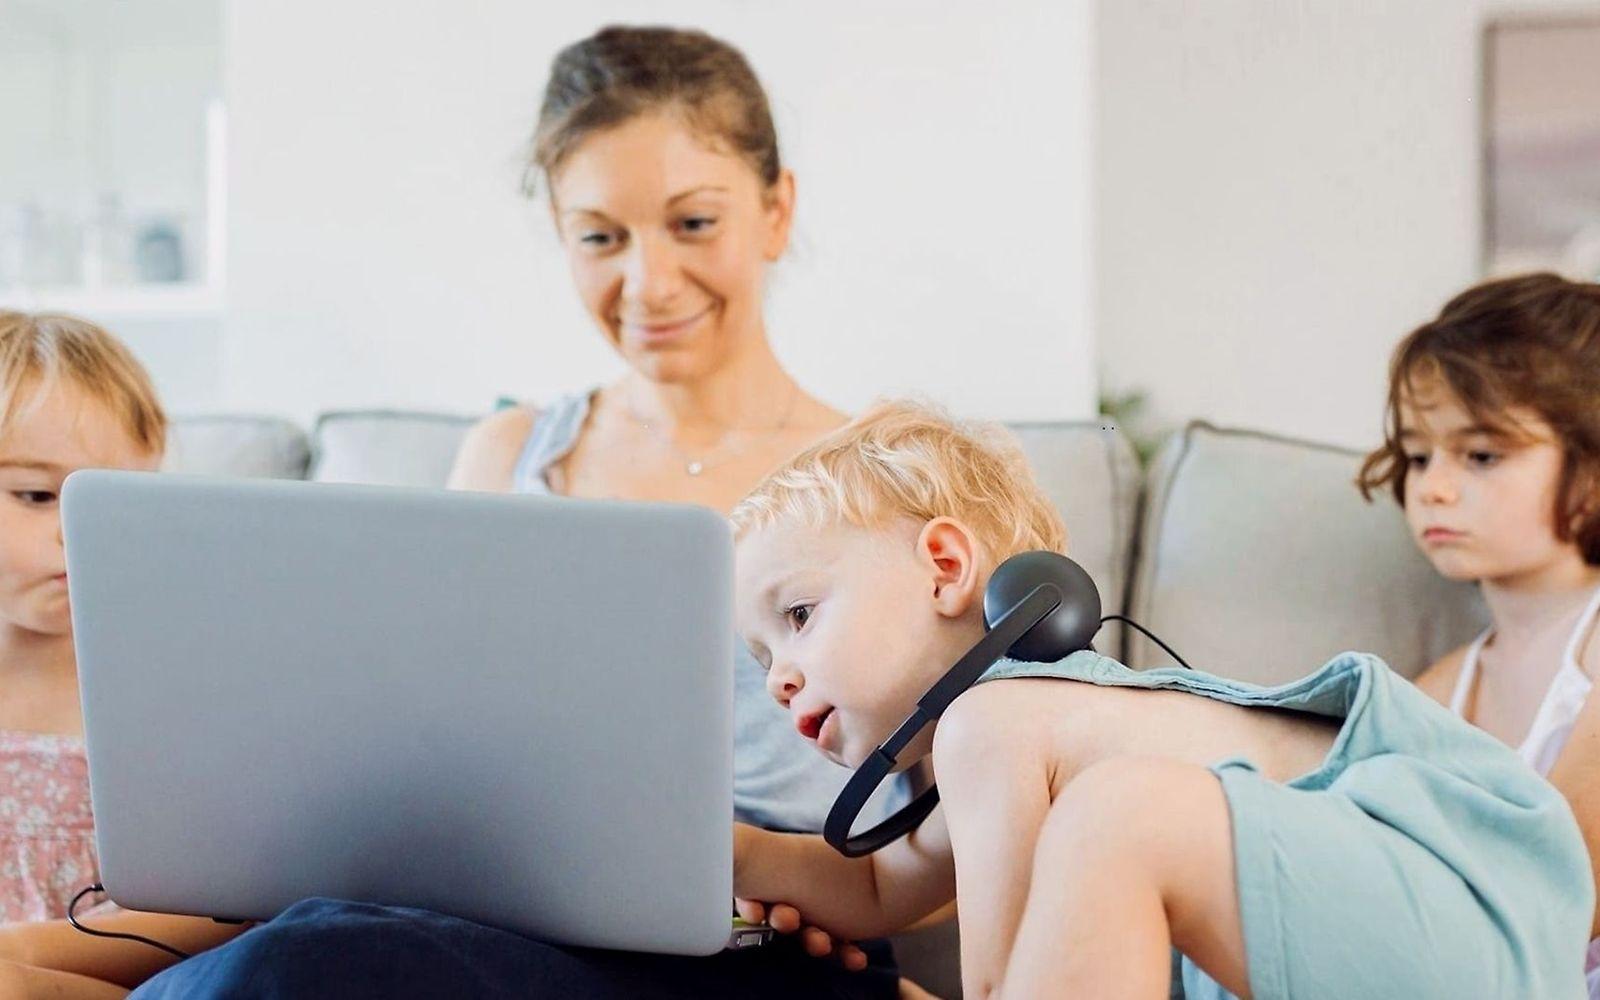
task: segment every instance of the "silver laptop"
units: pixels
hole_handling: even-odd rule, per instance
[[[730,933],[732,777],[732,542],[724,520],[700,507],[87,471],[68,478],[62,510],[102,879],[111,898],[130,908],[231,918],[268,918],[302,897],[323,896],[423,907],[564,944],[705,955],[725,946]]]

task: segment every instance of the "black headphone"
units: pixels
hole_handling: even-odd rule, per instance
[[[1160,640],[1120,614],[1101,617],[1101,599],[1094,582],[1082,567],[1062,554],[1048,551],[1030,551],[1011,556],[997,567],[984,590],[985,636],[918,700],[916,709],[856,770],[831,809],[824,826],[824,840],[848,858],[871,854],[916,828],[939,803],[938,787],[930,787],[904,808],[862,834],[851,837],[849,831],[870,797],[895,767],[899,752],[1001,657],[1030,662],[1055,662],[1079,650],[1092,649],[1092,640],[1104,621],[1120,620],[1140,629],[1185,667],[1189,666]]]

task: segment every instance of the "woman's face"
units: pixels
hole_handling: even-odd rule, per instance
[[[715,370],[763,336],[761,301],[765,269],[786,246],[793,204],[793,180],[786,172],[769,191],[745,159],[717,149],[670,114],[648,114],[586,137],[551,179],[554,215],[578,291],[594,320],[631,366],[654,381],[685,382]]]

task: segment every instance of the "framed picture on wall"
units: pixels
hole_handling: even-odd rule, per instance
[[[1551,15],[1497,18],[1486,25],[1483,38],[1484,120],[1484,268],[1489,275],[1553,269],[1573,278],[1600,280],[1600,16]]]

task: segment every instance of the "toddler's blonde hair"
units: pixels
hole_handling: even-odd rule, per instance
[[[58,383],[69,384],[106,407],[133,440],[154,454],[164,453],[168,422],[146,370],[120,341],[95,324],[69,315],[0,310],[0,438],[7,434],[24,409]]]
[[[817,527],[840,522],[867,529],[882,527],[902,516],[924,521],[948,515],[970,528],[995,564],[1021,551],[1040,549],[1065,552],[1066,532],[1058,512],[1038,486],[1019,445],[1008,431],[997,425],[957,421],[933,405],[901,400],[880,402],[846,426],[822,439],[771,474],[735,507],[731,515],[737,536],[779,522],[799,521]]]

